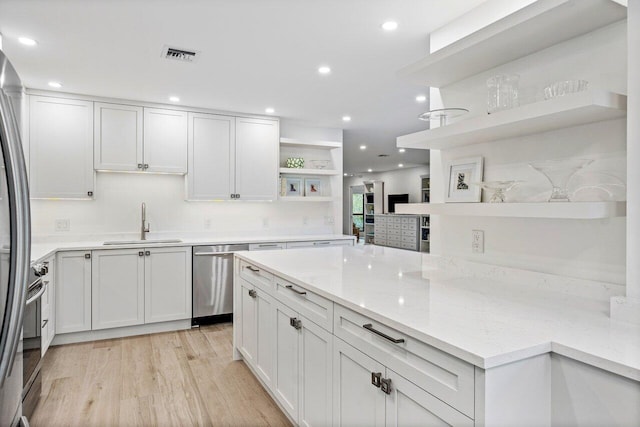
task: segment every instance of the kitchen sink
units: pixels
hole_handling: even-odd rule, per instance
[[[183,241],[179,239],[151,239],[147,240],[139,240],[117,241],[107,241],[102,244],[104,245],[144,245],[151,244],[174,243],[180,243]]]

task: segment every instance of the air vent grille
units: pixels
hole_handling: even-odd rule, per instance
[[[167,59],[175,60],[184,62],[193,63],[197,61],[200,55],[200,52],[195,50],[171,47],[166,45],[163,47],[162,56]]]

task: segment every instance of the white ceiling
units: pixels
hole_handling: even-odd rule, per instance
[[[166,103],[169,95],[178,95],[183,105],[259,114],[272,106],[280,117],[307,122],[311,125],[344,128],[345,154],[344,171],[350,173],[396,169],[401,162],[407,167],[428,162],[428,151],[413,150],[398,154],[394,137],[426,128],[426,124],[415,118],[428,107],[415,101],[417,94],[428,94],[428,89],[398,80],[395,71],[428,53],[428,33],[479,4],[484,0],[110,0],[0,0],[0,31],[3,35],[4,50],[29,88],[48,89],[49,80],[61,81],[66,92]],[[201,58],[195,65],[166,60],[160,56],[164,44],[201,51]],[[388,20],[398,21],[399,27],[395,32],[384,32],[379,25]],[[38,46],[30,48],[16,42],[21,35],[38,40]],[[321,64],[332,68],[331,75],[322,76],[316,71]],[[353,117],[349,124],[342,121],[343,114]],[[386,158],[379,158],[377,154],[391,154]],[[363,152],[358,147],[363,144],[368,146]]]

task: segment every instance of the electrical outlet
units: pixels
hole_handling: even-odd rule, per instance
[[[262,224],[263,228],[268,228],[269,226],[269,218],[266,218],[266,217],[262,219]]]
[[[334,217],[332,216],[325,216],[324,219],[325,225],[333,225],[334,223]]]
[[[59,231],[63,232],[70,231],[70,220],[68,219],[56,219],[55,222],[55,231]]]
[[[484,231],[482,230],[472,230],[472,252],[475,253],[484,253]]]
[[[204,229],[210,229],[211,227],[211,219],[205,219],[204,222]]]
[[[304,226],[308,225],[309,221],[309,218],[306,216],[304,216],[302,220],[303,220],[303,225],[306,225]]]

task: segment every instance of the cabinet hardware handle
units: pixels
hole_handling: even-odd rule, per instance
[[[391,384],[391,379],[383,378],[381,379],[380,380],[380,387],[383,392],[388,395],[391,394],[392,389]]]
[[[248,291],[248,295],[253,298],[256,298],[257,296],[257,294],[255,290],[252,289]]]
[[[138,163],[137,165],[138,169],[143,169],[143,165],[142,163]]]
[[[260,272],[260,269],[250,266],[247,266],[246,268],[253,272]]]
[[[380,388],[381,380],[381,375],[383,375],[379,372],[371,372],[371,382],[375,387]]]
[[[301,329],[302,325],[302,321],[294,317],[291,318],[290,319],[290,326],[294,327],[297,330]]]
[[[92,195],[93,197],[93,191],[89,191],[88,190],[87,195],[91,197]]]
[[[236,192],[236,199],[239,199],[240,198],[240,194],[237,194]]]
[[[285,287],[290,290],[294,292],[299,295],[305,295],[308,293],[305,291],[300,291],[292,287],[294,286],[290,285],[286,285]]]
[[[369,323],[370,324],[366,324],[362,325],[362,327],[396,344],[400,343],[404,343],[406,341],[402,338],[396,339],[384,333],[373,328],[373,325]]]
[[[48,323],[48,319],[46,319],[42,322],[41,329],[43,329]]]
[[[150,251],[145,251],[145,255],[148,256],[152,255],[151,254]]]
[[[145,170],[149,168],[149,164],[144,164],[144,168]]]
[[[143,251],[139,251],[138,254],[140,257],[144,256],[144,252]]]
[[[316,242],[312,243],[315,245],[328,245],[331,243],[327,241],[323,242]]]
[[[84,255],[85,260],[86,259],[90,259],[91,258],[91,254],[88,253]]]
[[[278,247],[278,244],[259,244],[258,247]]]
[[[233,200],[235,198],[235,194],[230,194],[230,196]]]

